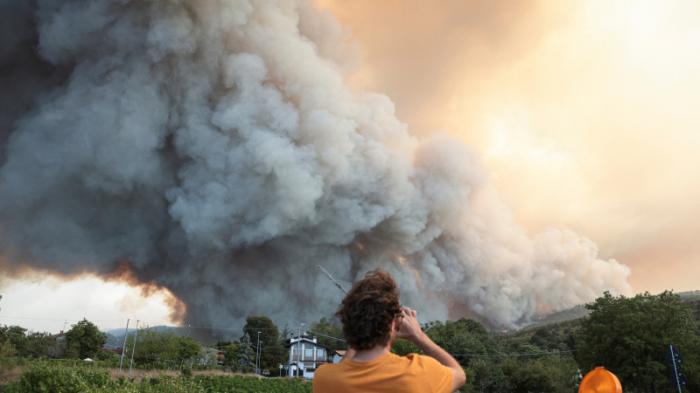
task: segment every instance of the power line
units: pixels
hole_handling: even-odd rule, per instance
[[[461,357],[470,357],[493,358],[499,358],[522,357],[527,357],[550,356],[556,356],[566,354],[572,354],[576,352],[573,350],[568,350],[564,351],[553,351],[531,352],[509,353],[484,354],[482,353],[451,353],[452,356]]]
[[[345,342],[347,341],[345,339],[327,335],[320,333],[311,331],[307,331],[307,332],[315,335],[324,337],[336,340],[336,341]]]

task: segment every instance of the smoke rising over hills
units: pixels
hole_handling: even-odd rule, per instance
[[[1,14],[0,77],[7,88],[0,91],[0,133],[3,163],[0,172],[0,253],[6,258],[4,269],[30,266],[63,274],[92,271],[106,276],[127,266],[139,280],[167,287],[187,305],[187,320],[214,326],[238,324],[248,315],[263,312],[280,321],[305,321],[335,310],[341,294],[316,268],[319,263],[340,279],[350,283],[371,268],[383,267],[398,278],[404,300],[429,319],[469,314],[499,326],[513,326],[528,320],[537,312],[563,309],[592,299],[604,290],[627,293],[629,269],[613,260],[600,260],[594,243],[572,232],[554,229],[530,236],[516,224],[469,149],[444,135],[418,141],[395,116],[393,104],[385,95],[352,93],[343,83],[342,30],[331,17],[300,1],[145,1],[60,1],[3,1]]]

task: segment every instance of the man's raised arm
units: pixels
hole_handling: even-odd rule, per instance
[[[421,328],[416,316],[416,311],[406,307],[402,308],[403,315],[398,334],[401,337],[410,340],[420,348],[425,354],[434,358],[443,365],[452,370],[453,374],[453,390],[459,389],[466,381],[466,376],[463,369],[457,360],[446,351],[436,344],[432,340]]]

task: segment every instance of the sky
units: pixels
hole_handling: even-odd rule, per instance
[[[36,331],[46,331],[54,333],[64,330],[70,329],[71,325],[86,318],[103,329],[123,328],[130,318],[130,328],[134,328],[138,319],[141,327],[169,324],[171,311],[168,305],[174,298],[167,290],[154,290],[147,295],[139,288],[133,287],[123,282],[107,281],[91,275],[85,275],[69,281],[37,273],[24,275],[22,280],[7,279],[0,282],[3,296],[0,302],[0,325],[18,325]]]
[[[700,113],[695,106],[700,100],[700,4],[693,1],[608,1],[564,2],[420,1],[322,0],[322,4],[346,26],[348,39],[355,42],[357,57],[350,79],[357,88],[384,92],[394,100],[399,118],[418,136],[442,131],[460,138],[480,155],[490,175],[513,209],[519,221],[534,231],[550,226],[571,228],[597,242],[603,257],[615,258],[631,267],[630,281],[636,291],[687,290],[700,288],[700,220]]]
[[[630,280],[635,292],[700,289],[700,220],[700,112],[695,108],[700,99],[700,3],[693,1],[631,1],[529,2],[386,0],[317,0],[318,5],[328,10],[345,26],[348,45],[354,55],[346,65],[348,83],[356,89],[385,93],[394,101],[398,116],[416,136],[446,133],[465,141],[481,158],[492,179],[510,205],[519,221],[533,232],[550,226],[570,228],[596,241],[604,258],[614,258],[632,268]],[[152,325],[169,323],[168,291],[156,291],[145,297],[140,289],[86,275],[69,281],[34,274],[19,281],[7,278],[0,282],[0,323],[19,324],[35,330],[56,331],[86,316],[104,328],[123,326],[127,318],[140,319]]]

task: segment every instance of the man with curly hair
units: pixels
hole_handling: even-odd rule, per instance
[[[454,358],[430,339],[422,330],[416,316],[416,310],[400,306],[398,289],[394,280],[386,271],[376,270],[370,272],[349,291],[336,314],[343,324],[343,332],[349,346],[347,353],[340,363],[323,365],[316,370],[313,385],[313,393],[386,392],[436,392],[445,393],[455,391],[465,383],[466,377],[463,369]],[[397,337],[409,340],[418,346],[425,355],[413,354],[401,356],[391,353],[391,346]]]

